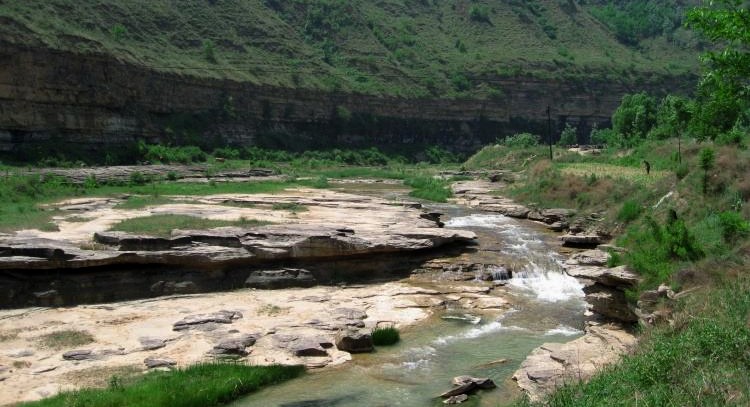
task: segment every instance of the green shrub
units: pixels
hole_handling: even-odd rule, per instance
[[[398,329],[394,327],[379,327],[374,329],[372,333],[372,337],[374,345],[379,346],[390,346],[395,344],[400,341],[400,334]]]
[[[732,211],[727,211],[719,214],[719,222],[724,240],[728,243],[740,238],[744,238],[750,235],[750,224],[744,219],[742,217],[740,213]]]
[[[636,201],[629,200],[625,201],[619,212],[618,211],[617,219],[623,222],[631,222],[635,220],[639,217],[642,212],[642,206]]]
[[[145,176],[142,172],[138,171],[135,171],[130,174],[129,179],[131,185],[144,185],[150,181],[148,177]]]
[[[528,133],[521,133],[506,137],[503,141],[503,144],[508,147],[519,148],[526,148],[535,146],[539,144],[540,140],[539,136]]]
[[[693,232],[687,228],[684,220],[678,218],[672,213],[666,224],[662,225],[658,223],[651,217],[646,217],[643,224],[635,224],[628,228],[622,239],[622,243],[630,249],[625,258],[627,264],[645,278],[644,286],[648,287],[657,285],[670,280],[678,261],[695,261],[704,257],[705,253],[699,244]]]

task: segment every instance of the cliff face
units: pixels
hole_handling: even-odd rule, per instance
[[[317,148],[377,146],[386,149],[399,149],[437,144],[461,151],[470,151],[501,136],[523,131],[546,134],[546,106],[552,106],[553,135],[567,122],[578,125],[581,136],[588,134],[592,125],[606,123],[624,94],[642,90],[658,93],[692,88],[693,78],[675,77],[654,84],[628,85],[623,83],[547,81],[519,76],[493,79],[503,95],[490,100],[429,99],[410,99],[273,87],[233,81],[201,78],[160,72],[118,60],[108,55],[90,55],[0,43],[0,151],[22,159],[32,151],[45,149],[90,154],[120,154],[140,139],[150,142],[196,144],[208,147],[223,145],[256,145],[278,148]]]

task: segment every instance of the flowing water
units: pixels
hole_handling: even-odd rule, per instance
[[[310,373],[301,378],[260,391],[234,404],[238,406],[269,406],[300,407],[421,406],[442,405],[436,396],[449,389],[452,377],[465,374],[492,378],[498,385],[498,389],[483,392],[472,398],[475,404],[496,406],[510,403],[521,395],[510,378],[527,355],[535,348],[546,342],[567,342],[582,334],[584,305],[582,288],[576,280],[562,273],[559,256],[549,243],[549,236],[530,225],[500,215],[474,212],[455,205],[433,205],[432,209],[445,214],[446,228],[468,229],[477,233],[479,240],[477,251],[468,255],[471,260],[488,265],[497,279],[508,277],[506,269],[513,269],[513,276],[502,289],[515,309],[496,317],[474,314],[470,310],[446,309],[420,324],[402,331],[402,340],[397,346],[378,348],[377,353],[353,356],[353,360],[343,366]],[[430,284],[439,285],[441,280],[437,277]]]

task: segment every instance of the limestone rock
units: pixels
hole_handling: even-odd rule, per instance
[[[97,358],[92,350],[74,350],[66,352],[61,357],[65,360],[74,361],[91,360]]]
[[[634,273],[628,270],[625,266],[621,266],[613,268],[608,268],[593,266],[567,266],[566,273],[572,277],[588,279],[594,281],[599,284],[623,290],[634,287],[640,282],[640,278]]]
[[[496,387],[494,381],[489,378],[477,378],[466,375],[461,376],[457,376],[452,379],[452,384],[455,386],[461,386],[466,384],[472,382],[477,385],[478,388],[483,389],[491,389]]]
[[[248,347],[254,345],[257,340],[260,336],[260,334],[247,334],[236,337],[225,339],[216,344],[210,352],[211,354],[216,355],[248,356],[249,352],[245,349]]]
[[[149,351],[158,349],[162,348],[166,346],[166,341],[162,339],[150,337],[142,337],[138,338],[143,350]]]
[[[338,333],[336,337],[336,346],[339,350],[351,353],[357,353],[372,352],[374,348],[372,337],[370,333],[356,330],[345,330]]]
[[[624,292],[616,289],[599,284],[595,284],[590,286],[584,287],[584,291],[586,294],[586,300],[592,307],[593,311],[606,317],[625,322],[637,322],[639,317],[631,310],[625,297]]]
[[[585,381],[602,368],[619,360],[622,355],[630,351],[636,342],[636,338],[621,325],[614,323],[598,326],[587,326],[585,335],[566,344],[549,343],[537,348],[527,357],[513,376],[519,387],[526,392],[532,402],[540,402],[544,396],[552,392],[555,388],[564,384],[574,383],[580,380]]]
[[[189,329],[199,325],[210,323],[231,324],[234,320],[242,318],[242,313],[235,311],[229,311],[223,310],[214,313],[194,315],[186,317],[179,321],[174,323],[173,328],[174,331],[179,331]]]
[[[304,339],[294,343],[290,349],[295,356],[306,357],[310,357],[327,356],[328,354],[326,350],[315,340]]]
[[[576,247],[595,247],[603,243],[605,239],[601,236],[597,235],[571,234],[567,234],[569,235],[559,236],[565,246]]]
[[[477,384],[472,381],[470,381],[457,386],[452,389],[447,391],[440,395],[441,398],[448,398],[464,394],[470,393],[474,391],[478,388]]]
[[[610,256],[608,253],[597,249],[588,250],[575,254],[565,263],[572,265],[595,266],[605,266],[607,263]]]
[[[150,369],[166,367],[172,367],[176,365],[176,361],[172,359],[167,357],[150,356],[143,360],[146,367]]]

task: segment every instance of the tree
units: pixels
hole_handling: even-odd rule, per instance
[[[746,0],[713,0],[705,6],[696,8],[689,12],[687,18],[688,26],[698,31],[715,45],[712,50],[702,55],[701,59],[706,70],[699,86],[695,118],[691,124],[691,129],[698,138],[714,138],[719,134],[733,127],[741,117],[748,104],[750,91],[750,2]]]
[[[638,143],[639,139],[644,139],[656,123],[657,104],[655,99],[644,92],[640,93],[625,95],[621,104],[612,116],[613,129],[620,137],[620,144],[627,146],[632,146]]]
[[[561,134],[560,141],[559,139],[558,145],[563,146],[568,146],[572,145],[577,144],[577,130],[568,123],[567,122],[565,128]]]

